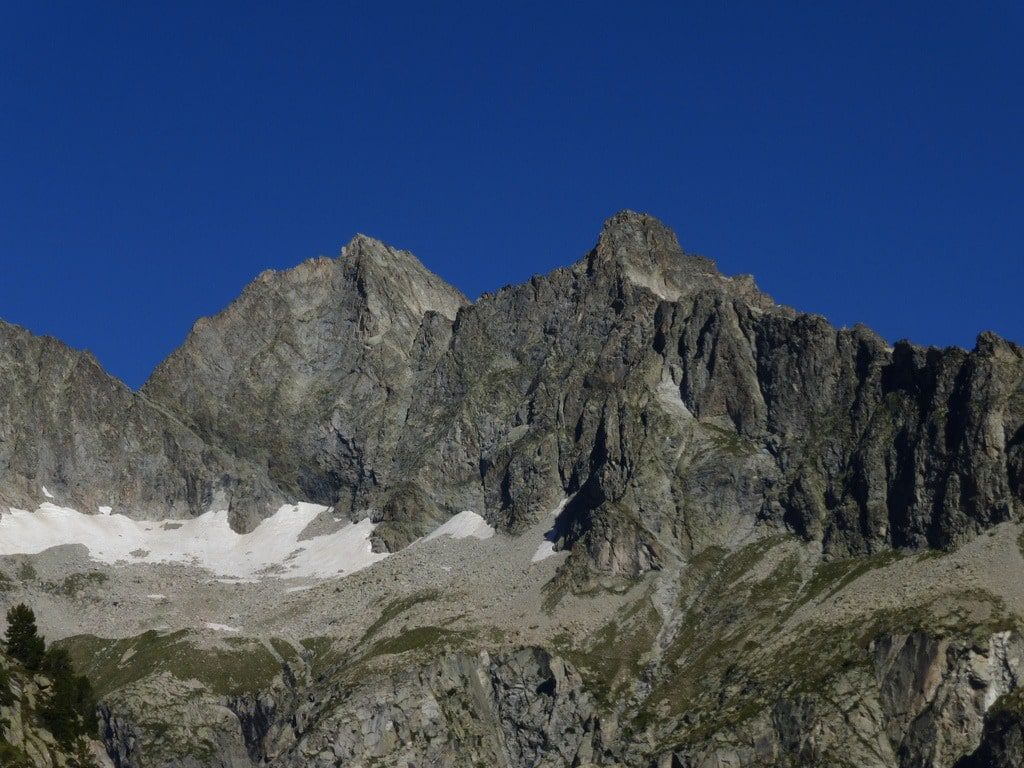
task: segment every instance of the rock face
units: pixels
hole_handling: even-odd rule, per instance
[[[244,744],[239,720],[220,697],[213,696],[195,681],[181,681],[163,672],[118,692],[115,710],[108,703],[100,707],[101,733],[107,752],[116,768],[135,768],[163,766],[178,768],[249,768],[252,764]],[[160,706],[154,710],[154,702],[159,702]]]
[[[693,767],[728,765],[745,766],[806,765],[917,768],[962,768],[961,757],[972,751],[982,738],[985,715],[997,697],[1016,689],[1021,679],[1021,638],[1003,632],[989,637],[986,648],[973,648],[961,639],[916,634],[878,637],[870,649],[875,673],[874,678],[852,671],[840,672],[819,691],[808,691],[779,700],[769,712],[757,715],[729,734],[665,757],[665,764]],[[994,744],[999,740],[993,734],[984,744]]]
[[[368,684],[317,692],[311,696],[309,689],[295,692],[279,708],[272,695],[257,701],[237,701],[233,704],[246,732],[253,761],[284,766],[323,766],[403,762],[428,765],[497,765],[514,766],[567,765],[590,760],[595,721],[591,702],[578,674],[562,660],[540,649],[528,648],[491,658],[487,653],[448,655],[429,666],[378,676]]]
[[[406,253],[359,235],[334,259],[315,259],[283,273],[264,273],[218,316],[198,321],[185,344],[159,367],[138,395],[104,374],[91,358],[5,325],[0,343],[0,464],[6,501],[23,505],[39,500],[38,487],[50,482],[66,500],[90,510],[102,504],[151,516],[191,513],[230,503],[237,528],[250,528],[281,498],[328,503],[351,515],[374,515],[379,546],[397,550],[460,510],[473,509],[504,530],[518,532],[570,496],[557,525],[558,542],[595,570],[634,576],[760,523],[795,530],[837,556],[900,547],[945,547],[1024,512],[1024,351],[992,334],[982,334],[971,352],[888,345],[865,327],[837,331],[823,319],[778,306],[747,277],[725,278],[708,259],[685,254],[670,231],[650,216],[624,212],[608,220],[595,249],[575,265],[483,297],[473,304]]]
[[[270,690],[218,704],[195,686],[186,696],[164,677],[133,693],[124,707],[146,709],[146,695],[155,695],[175,712],[135,732],[104,709],[106,742],[117,768],[264,765],[280,767],[355,765],[402,766],[503,766],[507,768],[646,765],[655,766],[766,768],[783,765],[877,768],[964,768],[1020,765],[1020,716],[998,708],[986,719],[994,701],[1020,686],[1022,641],[1004,631],[988,637],[987,648],[975,648],[962,639],[915,634],[878,637],[867,653],[871,667],[834,670],[816,691],[797,691],[697,742],[666,749],[608,702],[599,705],[578,671],[565,660],[543,649],[528,647],[496,654],[447,653],[427,663],[361,672],[359,679],[317,680],[300,664],[287,666],[278,684]]]
[[[1019,698],[1015,709],[1000,709],[986,719],[982,742],[975,751],[958,762],[956,768],[1014,768],[1024,764],[1024,715],[1019,708]]]
[[[299,497],[345,509],[365,508],[365,499],[386,480],[386,455],[402,437],[405,415],[422,377],[447,344],[457,311],[467,303],[461,293],[427,271],[412,255],[358,235],[336,260],[316,259],[283,273],[265,272],[238,299],[218,316],[198,321],[184,346],[156,369],[142,393],[167,408],[209,441],[264,466],[278,485]]]
[[[18,327],[0,322],[0,507],[12,506],[32,510],[46,499],[44,487],[56,503],[93,513],[101,506],[138,517],[158,518],[195,515],[214,508],[266,512],[276,508],[283,497],[261,469],[207,443],[177,420],[103,371],[91,354],[78,352],[51,338],[34,336]]]
[[[286,491],[351,510],[374,509],[385,546],[399,548],[460,509],[474,509],[513,533],[567,496],[573,497],[558,526],[563,547],[580,543],[597,569],[632,575],[658,566],[667,554],[690,552],[758,520],[798,531],[839,555],[897,547],[946,547],[977,531],[1021,515],[1024,490],[1024,353],[1013,344],[983,333],[974,351],[923,349],[902,341],[893,350],[866,328],[837,331],[822,319],[777,306],[746,277],[726,278],[709,260],[684,254],[671,232],[651,217],[626,212],[609,219],[595,249],[576,265],[484,297],[470,306],[409,256],[360,237],[336,261],[316,261],[280,275],[265,275],[222,315],[199,323],[185,346],[160,367],[143,391],[213,443],[263,464]]]
[[[265,764],[278,766],[393,765],[496,765],[513,766],[568,765],[591,760],[598,722],[579,674],[560,659],[538,648],[526,648],[492,658],[487,654],[446,654],[434,663],[403,670],[384,671],[354,686],[348,683],[316,684],[303,664],[288,664],[277,686],[258,695],[233,697],[221,703],[194,684],[182,683],[162,675],[118,695],[120,716],[103,708],[104,737],[117,768],[149,766],[217,766],[227,768]],[[155,722],[151,709],[153,699],[173,708],[172,719],[165,710]]]

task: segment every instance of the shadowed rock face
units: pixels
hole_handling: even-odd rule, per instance
[[[381,546],[398,549],[458,511],[473,508],[507,531],[519,531],[571,497],[554,526],[559,542],[596,570],[632,576],[713,543],[727,542],[757,524],[793,529],[838,555],[901,547],[945,547],[1001,521],[1020,518],[1024,503],[1024,351],[992,334],[981,334],[974,351],[926,349],[902,342],[892,348],[865,327],[836,331],[824,319],[778,306],[747,277],[725,278],[708,259],[685,254],[670,231],[650,216],[624,212],[607,221],[596,248],[573,266],[485,296],[472,305],[408,254],[359,235],[336,260],[316,259],[287,272],[263,274],[222,314],[198,322],[184,345],[157,369],[137,396],[76,354],[45,340],[6,341],[2,353],[20,377],[33,382],[37,368],[53,378],[50,387],[0,385],[8,411],[5,474],[21,496],[59,465],[86,508],[109,500],[201,512],[220,492],[232,498],[236,524],[247,528],[266,513],[266,499],[279,496],[333,504],[355,516],[372,510]],[[84,425],[71,432],[68,409],[88,412]],[[35,410],[54,426],[40,439]]]

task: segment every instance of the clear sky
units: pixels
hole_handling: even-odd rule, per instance
[[[713,257],[725,273],[751,272],[778,301],[825,315],[840,326],[864,321],[888,338],[969,347],[982,328],[1024,341],[1024,4],[999,0],[981,3],[768,2],[634,3],[0,3],[0,317],[93,351],[108,369],[135,387],[183,339],[195,318],[221,310],[257,273],[337,251],[357,231],[414,251],[426,265],[472,297],[575,260],[591,247],[604,219],[622,207],[654,213],[675,229],[685,249]]]

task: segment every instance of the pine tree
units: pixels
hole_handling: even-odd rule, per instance
[[[76,674],[69,654],[65,649],[51,646],[46,652],[40,668],[52,681],[49,699],[41,708],[40,715],[57,740],[68,747],[80,736],[94,736],[96,727],[96,704],[91,684],[87,677]]]
[[[74,676],[75,686],[74,696],[75,708],[82,720],[85,735],[94,737],[97,726],[97,700],[91,682],[87,676],[83,675]]]
[[[39,670],[44,658],[45,648],[44,639],[38,634],[34,612],[24,604],[19,604],[10,609],[7,614],[7,620],[8,626],[6,632],[7,650],[12,657],[19,661],[30,671],[35,672]]]
[[[64,677],[68,677],[73,675],[74,671],[70,656],[65,649],[51,646],[45,650],[45,653],[40,668],[42,672],[53,680]]]
[[[11,682],[9,673],[4,667],[0,666],[0,706],[8,706],[13,703],[14,699],[13,691],[11,689]]]

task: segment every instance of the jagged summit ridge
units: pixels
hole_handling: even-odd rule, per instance
[[[197,324],[182,347],[160,365],[139,394],[121,393],[144,422],[136,427],[111,414],[101,434],[119,436],[139,427],[149,434],[178,430],[198,447],[204,468],[221,455],[219,479],[185,461],[181,448],[148,448],[161,458],[150,486],[180,513],[183,496],[192,515],[232,499],[233,523],[249,530],[281,500],[313,502],[374,519],[378,548],[399,549],[461,510],[475,510],[504,531],[518,532],[566,498],[571,498],[556,526],[557,542],[601,570],[636,574],[757,525],[794,530],[839,554],[895,547],[944,546],[1021,512],[1024,453],[1023,365],[1019,347],[991,338],[970,352],[888,346],[864,327],[838,332],[823,319],[778,306],[746,277],[724,277],[710,260],[685,254],[672,231],[652,216],[625,211],[608,219],[594,249],[579,263],[470,302],[408,253],[358,234],[336,259],[313,259],[287,271],[261,274],[226,310]],[[42,437],[47,450],[21,451],[5,470],[22,498],[40,479],[69,488],[69,445]],[[155,495],[150,491],[123,491],[140,459],[101,451],[99,434],[79,429],[76,456],[100,453],[120,471],[97,474],[118,487],[109,492],[76,478],[90,507],[102,492],[126,501]],[[113,386],[99,375],[88,378],[83,402]],[[39,365],[39,356],[12,362],[15,367]],[[62,401],[45,399],[37,407],[53,410]]]
[[[679,243],[675,233],[652,215],[625,210],[609,218],[605,223],[596,246],[585,259],[587,274],[607,273],[621,276],[636,285],[646,288],[664,300],[679,301],[682,297],[704,291],[728,293],[763,311],[789,312],[759,290],[751,275],[726,276],[721,273],[712,259],[685,252]]]

